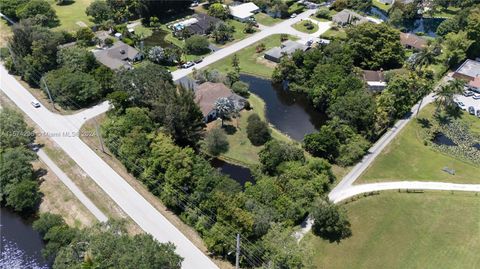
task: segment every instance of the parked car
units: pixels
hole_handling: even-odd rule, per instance
[[[472,115],[475,115],[475,110],[473,106],[469,106],[468,108],[468,112]]]
[[[474,93],[470,91],[465,91],[464,94],[465,97],[469,97],[474,95]]]
[[[480,118],[480,109],[476,111],[476,116]]]
[[[41,106],[39,102],[40,101],[38,101],[34,99],[34,100],[31,101],[32,106],[36,108],[39,108]]]
[[[203,60],[203,58],[199,58],[193,61],[195,62],[193,63],[197,64],[202,62]]]
[[[196,1],[195,1],[193,2],[192,2],[190,6],[192,7],[196,7],[200,4]]]
[[[314,42],[314,40],[309,40],[306,42],[306,46],[312,46],[312,45]]]
[[[457,104],[462,110],[466,110],[466,107],[464,103],[462,102],[457,102]]]
[[[472,98],[476,100],[480,99],[480,94],[474,94]]]
[[[187,62],[180,66],[183,68],[186,69],[191,67],[195,65],[195,63],[190,61],[188,62]]]
[[[294,13],[290,16],[290,18],[294,18],[298,15],[295,13]]]

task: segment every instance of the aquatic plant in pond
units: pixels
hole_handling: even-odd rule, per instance
[[[434,139],[432,146],[437,149],[447,154],[463,159],[473,162],[473,163],[480,164],[480,148],[476,145],[480,145],[480,137],[473,135],[469,130],[468,126],[458,121],[451,121],[451,122],[440,124],[437,131],[437,134]]]

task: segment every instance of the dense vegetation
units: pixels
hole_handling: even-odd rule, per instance
[[[41,199],[41,194],[39,190],[39,180],[35,170],[33,168],[32,163],[36,158],[34,152],[28,148],[28,145],[33,142],[35,136],[32,128],[28,127],[24,120],[22,115],[15,111],[4,107],[0,112],[0,125],[2,129],[0,133],[0,202],[2,206],[7,206],[15,211],[29,214],[34,213]]]
[[[284,57],[274,71],[272,79],[278,83],[287,82],[291,90],[305,93],[315,108],[326,113],[330,120],[318,132],[306,136],[304,140],[304,146],[306,150],[315,156],[321,157],[344,166],[353,164],[363,156],[371,142],[375,141],[397,119],[402,117],[409,111],[410,107],[431,90],[431,82],[426,72],[416,72],[405,70],[393,70],[387,72],[388,86],[381,94],[374,94],[366,89],[365,83],[361,80],[360,68],[374,69],[383,68],[387,69],[401,67],[404,59],[404,50],[399,41],[399,32],[384,24],[377,25],[371,23],[367,23],[347,29],[347,41],[335,41],[327,45],[304,52],[296,52],[290,57]],[[375,42],[381,38],[382,42]]]
[[[112,221],[105,223],[100,223],[88,228],[83,229],[71,228],[64,221],[60,215],[45,213],[40,215],[40,218],[33,223],[33,227],[41,234],[46,243],[43,253],[46,257],[54,258],[53,269],[81,268],[173,268],[181,268],[181,263],[183,259],[175,253],[175,246],[170,243],[163,244],[155,240],[151,235],[143,234],[132,236],[128,235],[122,223]]]

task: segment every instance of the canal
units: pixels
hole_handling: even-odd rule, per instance
[[[223,174],[228,176],[237,182],[243,187],[244,187],[247,182],[255,183],[254,177],[253,176],[249,168],[238,165],[232,164],[219,159],[214,158],[210,162],[212,166],[213,167],[217,169]]]
[[[42,269],[51,268],[50,263],[43,258],[41,251],[44,246],[44,244],[39,233],[34,230],[31,225],[31,221],[27,220],[5,208],[1,207],[0,210],[0,232],[1,240],[0,249],[1,253],[0,260],[0,268],[15,268]]]

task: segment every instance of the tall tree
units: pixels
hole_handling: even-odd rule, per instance
[[[85,11],[87,15],[92,17],[93,18],[93,22],[99,24],[113,18],[113,14],[112,10],[105,0],[94,0],[86,9],[86,11]]]
[[[214,107],[216,111],[218,117],[220,118],[222,122],[222,127],[224,124],[224,120],[226,120],[230,119],[235,110],[235,106],[232,100],[228,98],[224,97],[225,98],[220,98],[215,102]]]
[[[339,207],[333,204],[328,201],[322,199],[318,199],[314,205],[311,216],[313,217],[314,223],[312,229],[314,234],[318,235],[325,239],[329,240],[331,242],[339,242],[343,239],[350,237],[352,233],[350,228],[350,224],[345,213],[341,211]]]

